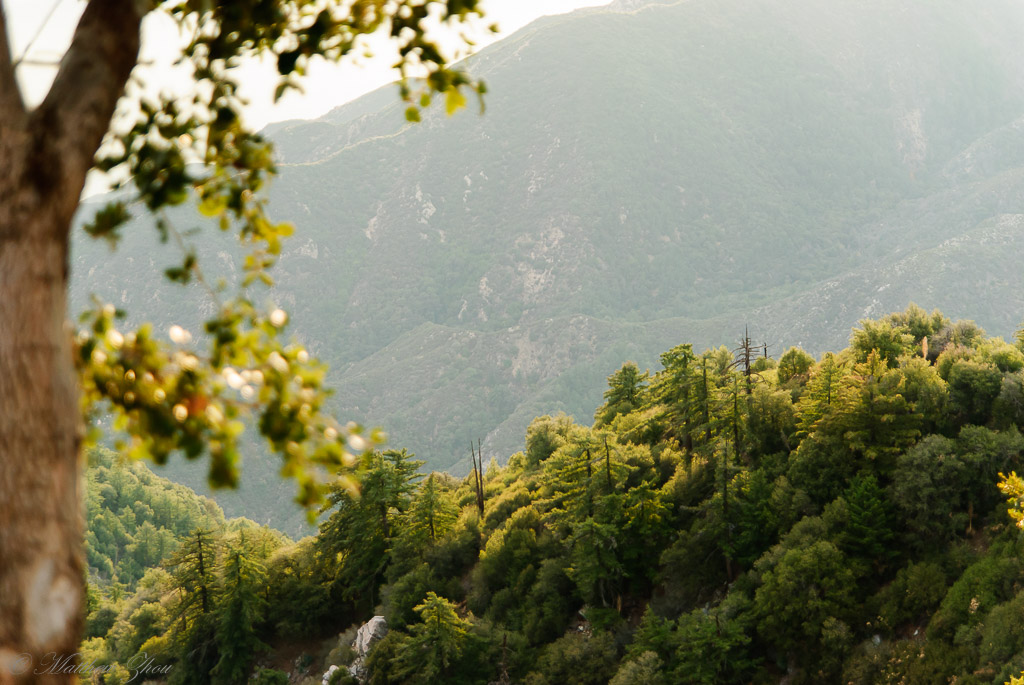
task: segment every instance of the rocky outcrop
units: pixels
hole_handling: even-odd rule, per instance
[[[365,660],[373,646],[387,634],[388,630],[387,622],[383,616],[375,616],[359,628],[353,643],[353,648],[357,654],[356,658],[348,668],[349,672],[361,683],[366,682],[368,674],[365,665]]]

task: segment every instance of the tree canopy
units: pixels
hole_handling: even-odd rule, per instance
[[[333,491],[317,536],[293,543],[246,521],[227,522],[185,497],[180,505],[196,525],[176,532],[162,567],[136,571],[117,556],[146,538],[162,510],[165,491],[96,457],[90,495],[91,572],[88,655],[121,668],[140,650],[158,655],[180,682],[213,682],[251,673],[263,646],[341,636],[322,666],[336,665],[340,683],[356,668],[368,682],[681,683],[820,682],[1001,683],[1024,670],[1024,557],[1018,525],[1024,493],[1020,428],[992,405],[972,417],[953,411],[941,422],[934,417],[954,391],[940,376],[945,347],[929,360],[921,347],[909,346],[892,365],[874,349],[857,362],[853,346],[813,362],[803,383],[766,364],[745,394],[745,374],[718,349],[699,355],[680,345],[652,384],[637,390],[632,408],[606,424],[581,425],[565,416],[537,418],[526,433],[523,451],[477,475],[418,474],[419,464],[403,449],[367,455],[359,497],[341,487]],[[1021,373],[1000,340],[979,338],[956,357],[980,364],[998,352],[1004,381]],[[350,647],[359,624],[383,615],[390,630],[357,666]],[[708,416],[688,447],[681,438],[706,408]],[[689,391],[696,412],[669,411]],[[900,335],[909,334],[896,316],[883,319]],[[123,506],[124,498],[139,495],[140,507]],[[487,493],[481,513],[477,488]]]

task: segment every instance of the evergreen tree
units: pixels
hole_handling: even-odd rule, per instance
[[[664,670],[664,666],[661,659],[653,652],[648,651],[640,654],[634,659],[623,662],[613,678],[609,681],[609,685],[663,685],[669,682]]]
[[[826,353],[813,371],[807,389],[801,398],[797,406],[798,420],[798,436],[806,436],[812,433],[817,422],[831,410],[834,402],[838,399],[841,379],[845,374],[833,353]]]
[[[317,555],[317,538],[307,537],[294,544],[282,548],[266,561],[268,575],[267,598],[268,603],[267,610],[268,623],[279,633],[296,636],[304,636],[315,632],[319,625],[328,622],[338,609],[329,599],[329,581],[334,578],[324,568],[326,561]]]
[[[744,417],[744,426],[748,451],[754,458],[752,462],[755,466],[762,457],[778,453],[791,451],[796,430],[796,413],[791,394],[784,390],[772,390],[767,386],[762,384],[757,386],[748,400]]]
[[[458,516],[458,508],[451,494],[439,484],[437,474],[431,473],[421,485],[403,522],[406,534],[412,538],[425,539],[432,545],[451,530]]]
[[[315,544],[321,563],[321,571],[328,580],[332,595],[343,601],[350,601],[371,609],[376,603],[377,590],[388,564],[394,521],[408,509],[419,477],[417,470],[422,464],[404,450],[371,453],[366,459],[361,491],[358,496],[340,487],[330,494],[328,509],[335,510],[322,525]]]
[[[171,584],[176,596],[176,604],[171,620],[176,653],[179,658],[175,668],[171,671],[169,682],[173,685],[199,683],[208,683],[210,675],[218,660],[216,636],[216,616],[214,612],[218,598],[216,573],[219,545],[212,532],[204,529],[196,529],[180,542],[178,551],[167,564],[171,569]]]
[[[748,682],[744,677],[752,665],[752,660],[746,648],[751,640],[740,621],[733,619],[722,606],[711,609],[698,609],[680,617],[674,639],[678,647],[673,661],[677,664],[671,682],[698,685],[717,685],[721,683],[735,683]]]
[[[839,399],[840,408],[821,429],[841,437],[850,451],[878,464],[878,468],[885,474],[894,465],[896,456],[915,442],[920,435],[922,416],[916,413],[900,392],[904,389],[903,375],[899,369],[889,370],[881,355],[872,351],[864,363],[856,365],[852,374],[846,378]]]
[[[626,362],[620,369],[608,377],[608,389],[604,394],[605,403],[596,410],[595,417],[595,427],[608,426],[617,415],[630,413],[642,405],[642,396],[646,389],[649,376],[647,372],[641,373],[637,365],[633,362]]]
[[[637,581],[646,578],[652,582],[658,570],[649,560],[657,555],[671,535],[671,527],[669,521],[669,509],[663,500],[661,492],[655,489],[648,483],[644,482],[628,490],[623,497],[624,518],[622,550],[621,555],[627,575]]]
[[[422,622],[411,627],[409,638],[399,646],[393,667],[395,674],[402,678],[404,682],[429,684],[443,681],[453,663],[462,653],[467,640],[470,622],[459,617],[452,602],[429,591],[424,601],[414,608]]]
[[[221,598],[217,610],[217,642],[220,659],[211,673],[213,682],[218,685],[229,685],[245,682],[255,655],[268,648],[257,636],[257,627],[262,622],[266,603],[262,594],[267,582],[265,569],[242,549],[237,548],[229,551],[223,570]]]
[[[653,652],[663,661],[667,661],[672,657],[675,646],[674,633],[675,621],[658,615],[648,605],[627,649],[627,655],[636,659],[645,652]]]
[[[844,494],[849,516],[847,525],[840,542],[840,547],[848,556],[872,563],[879,569],[884,568],[888,559],[892,556],[891,546],[894,540],[892,511],[884,492],[879,486],[875,475],[863,474],[854,479]]]
[[[971,360],[957,361],[950,367],[947,378],[952,407],[959,416],[961,423],[984,425],[990,421],[994,404],[1002,389],[1003,375],[993,363]]]
[[[708,351],[700,357],[699,378],[694,379],[694,388],[693,393],[695,401],[691,420],[693,424],[692,429],[698,435],[697,442],[706,446],[712,442],[713,422],[714,415],[712,409],[713,400],[716,390],[715,378],[713,373],[709,373],[712,352]]]
[[[600,495],[595,476],[597,460],[592,453],[591,446],[596,447],[589,435],[581,431],[573,435],[571,441],[562,447],[545,462],[543,474],[543,499],[541,503],[547,511],[547,519],[558,529],[564,532],[575,522],[594,515],[595,509],[595,498]]]
[[[905,311],[891,314],[884,318],[883,321],[910,334],[915,345],[920,345],[925,338],[931,338],[944,329],[950,326],[951,322],[937,308],[930,314],[912,302]],[[934,356],[938,355],[941,350],[935,350]],[[928,349],[932,349],[929,344]]]
[[[182,621],[182,626],[186,629],[201,616],[209,615],[213,612],[217,596],[216,570],[218,561],[219,543],[210,529],[196,529],[179,542],[179,548],[166,565],[172,569],[171,576],[178,597],[176,616]]]
[[[568,570],[568,574],[576,584],[580,594],[586,602],[604,607],[611,607],[611,600],[616,597],[623,570],[620,558],[620,538],[618,530],[613,525],[598,523],[591,516],[573,526],[572,533],[567,541],[570,551],[571,566]]]
[[[527,429],[525,458],[528,466],[536,466],[547,459],[567,441],[569,433],[574,426],[572,419],[564,414],[559,414],[555,416],[543,416],[533,419]]]
[[[772,498],[775,489],[762,470],[756,470],[748,475],[741,483],[739,490],[736,494],[736,511],[737,530],[733,543],[733,556],[741,566],[749,568],[758,557],[775,542],[778,534],[778,518],[774,510]]]
[[[407,573],[422,559],[425,552],[436,545],[453,530],[459,515],[459,510],[452,493],[442,483],[442,476],[432,472],[420,485],[407,511],[400,519],[394,545],[390,553],[392,565],[388,575],[391,579],[397,574]],[[416,599],[423,597],[421,592]]]
[[[694,413],[697,407],[694,401],[695,364],[696,360],[691,344],[686,343],[675,347],[660,356],[660,360],[664,368],[653,377],[648,395],[650,404],[660,406],[672,427],[673,432],[687,448],[692,447],[696,418]]]

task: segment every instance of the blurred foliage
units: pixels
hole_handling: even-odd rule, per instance
[[[308,510],[311,522],[330,487],[357,488],[353,475],[359,458],[383,440],[384,435],[334,420],[326,408],[325,367],[301,345],[283,340],[289,317],[280,307],[254,305],[274,282],[270,274],[294,225],[272,221],[267,211],[267,182],[276,172],[271,143],[245,126],[237,69],[247,57],[274,57],[279,77],[275,98],[301,86],[301,77],[316,60],[338,61],[364,50],[364,37],[383,34],[397,51],[402,97],[408,102],[407,118],[416,121],[435,93],[444,96],[449,115],[466,104],[464,88],[483,96],[485,85],[449,64],[453,57],[436,40],[438,26],[453,33],[463,46],[469,39],[464,26],[482,15],[476,0],[410,0],[340,4],[290,0],[250,5],[185,1],[139,5],[139,11],[161,14],[177,24],[188,39],[179,63],[194,82],[186,94],[147,90],[144,70],[136,71],[96,160],[96,168],[132,187],[130,203],[122,197],[102,207],[85,227],[87,235],[117,244],[136,204],[152,215],[161,241],[173,243],[181,261],[165,270],[168,280],[182,285],[197,282],[213,309],[195,336],[177,321],[168,327],[169,343],[149,324],[124,329],[123,313],[95,298],[75,339],[75,359],[82,385],[82,409],[91,424],[111,413],[120,451],[163,464],[176,451],[189,459],[209,455],[208,482],[213,487],[237,487],[241,454],[243,432],[255,428],[269,449],[281,458],[281,475],[297,482],[296,501]],[[232,281],[210,282],[200,264],[213,255],[196,247],[167,210],[192,202],[209,222],[236,237],[240,268]]]

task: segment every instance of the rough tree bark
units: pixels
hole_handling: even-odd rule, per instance
[[[45,102],[32,111],[26,110],[15,82],[2,3],[0,7],[0,685],[19,683],[70,683],[76,677],[66,673],[47,673],[48,654],[71,655],[77,653],[83,617],[83,581],[80,441],[81,419],[66,312],[69,230],[86,175],[139,53],[140,6],[129,0],[90,0]]]

